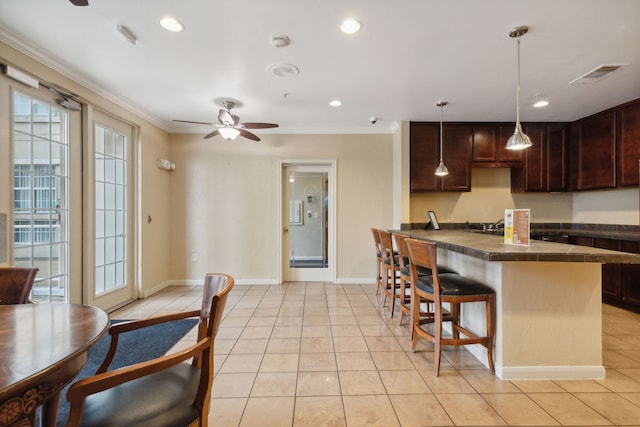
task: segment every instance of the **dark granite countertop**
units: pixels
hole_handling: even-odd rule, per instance
[[[435,241],[439,247],[488,261],[526,261],[549,262],[580,262],[640,264],[640,254],[636,254],[562,243],[535,240],[531,240],[529,246],[525,246],[504,244],[503,237],[480,232],[476,232],[468,230],[446,230],[442,229],[437,231],[420,229],[410,229],[394,231],[416,238]]]
[[[596,224],[578,223],[531,223],[531,235],[536,236],[563,237],[574,236],[610,239],[632,241],[640,241],[640,226],[630,225]],[[463,223],[441,223],[440,225],[443,230],[462,230],[467,228],[467,224]],[[423,230],[426,224],[424,223],[412,223],[410,224],[402,224],[401,230]]]

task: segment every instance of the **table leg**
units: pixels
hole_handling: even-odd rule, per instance
[[[42,407],[41,420],[41,427],[55,427],[56,423],[57,414],[58,406],[60,395],[60,391],[59,391],[53,395],[44,403]]]

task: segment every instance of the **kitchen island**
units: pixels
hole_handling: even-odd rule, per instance
[[[503,379],[591,379],[604,378],[605,372],[602,361],[601,265],[607,263],[625,263],[640,264],[640,255],[589,247],[542,241],[531,241],[530,246],[507,245],[503,243],[503,237],[470,231],[451,231],[401,230],[396,232],[420,239],[435,241],[438,247],[438,263],[454,269],[461,274],[485,283],[496,291],[496,333],[494,357],[496,375]],[[471,304],[470,308],[463,311],[463,321],[473,329],[484,327],[484,306]],[[477,344],[466,348],[487,366],[486,350]]]

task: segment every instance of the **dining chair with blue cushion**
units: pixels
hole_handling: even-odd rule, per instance
[[[67,427],[104,427],[108,426],[131,427],[207,426],[214,372],[214,340],[222,318],[227,297],[234,284],[234,278],[225,274],[210,273],[205,276],[202,305],[200,309],[115,324],[110,328],[111,342],[107,356],[95,375],[72,384],[67,393],[67,400],[71,403]],[[122,334],[134,330],[171,321],[193,317],[199,318],[197,342],[183,350],[151,360],[111,371],[107,370],[117,351],[127,351],[127,349],[118,350],[118,337]]]

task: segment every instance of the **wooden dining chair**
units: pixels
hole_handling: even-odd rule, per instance
[[[435,242],[412,239],[406,239],[410,260],[412,303],[412,316],[413,328],[412,351],[415,351],[418,337],[424,337],[434,344],[434,377],[439,375],[442,345],[459,346],[474,344],[480,344],[486,348],[489,368],[491,373],[495,373],[493,357],[493,349],[495,330],[495,291],[489,287],[475,280],[453,273],[438,273],[437,264],[437,250]],[[476,302],[485,302],[485,313],[486,331],[485,335],[478,335],[465,328],[461,323],[461,304]],[[424,301],[434,303],[433,316],[420,317],[420,304]],[[418,273],[418,266],[432,269],[432,274],[420,277]],[[444,322],[450,322],[451,327],[450,334],[444,336],[443,327]],[[433,332],[421,325],[433,324]],[[449,310],[445,310],[443,304],[449,304]]]
[[[29,295],[31,291],[37,274],[40,269],[29,267],[0,267],[0,305],[13,304],[24,304],[29,302]]]
[[[67,427],[86,426],[134,426],[141,427],[186,426],[207,426],[214,370],[214,340],[221,321],[227,297],[234,284],[234,278],[225,274],[210,273],[205,276],[202,306],[200,310],[170,314],[115,324],[110,328],[111,344],[104,361],[95,375],[72,384],[67,393],[70,409]],[[107,370],[117,351],[127,351],[127,349],[118,349],[118,337],[124,333],[149,326],[192,317],[199,317],[197,343],[175,353],[112,371]]]

